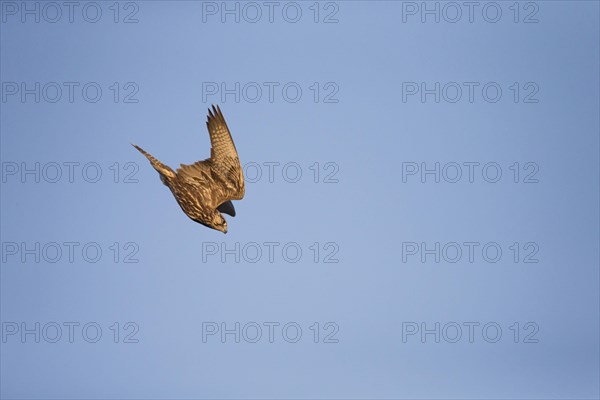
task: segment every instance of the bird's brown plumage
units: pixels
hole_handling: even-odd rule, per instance
[[[245,191],[244,180],[242,169],[234,143],[220,108],[212,106],[212,110],[208,110],[207,126],[211,143],[211,157],[205,160],[196,162],[190,165],[182,165],[175,172],[139,147],[133,144],[150,162],[159,174],[163,183],[169,187],[184,212],[193,220],[214,229],[227,233],[227,225],[219,210],[234,216],[235,212],[230,201],[243,199]]]

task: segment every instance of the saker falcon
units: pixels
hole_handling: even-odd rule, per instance
[[[207,126],[211,143],[211,158],[188,165],[181,164],[181,167],[174,171],[135,144],[131,144],[144,155],[159,174],[161,180],[170,190],[186,215],[193,220],[212,229],[227,233],[227,223],[221,213],[235,216],[235,210],[231,201],[243,199],[245,191],[243,173],[234,143],[220,108],[213,105],[212,110],[208,110]]]

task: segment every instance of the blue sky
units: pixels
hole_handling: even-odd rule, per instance
[[[599,10],[597,1],[479,2],[471,9],[461,3],[365,1],[264,3],[167,1],[47,3],[2,1],[0,30],[1,118],[1,288],[0,395],[4,398],[595,398],[599,397],[599,140]],[[209,105],[219,104],[231,129],[246,175],[246,197],[238,202],[226,236],[188,220],[145,159],[129,145],[134,142],[171,167],[209,157],[210,145],[204,122]]]

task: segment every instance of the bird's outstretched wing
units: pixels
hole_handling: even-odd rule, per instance
[[[177,172],[195,180],[200,184],[207,182],[212,182],[211,193],[213,204],[220,205],[230,200],[239,200],[243,198],[245,191],[243,172],[234,143],[220,108],[213,105],[208,111],[207,128],[210,136],[211,146],[211,158],[188,165],[181,165]]]
[[[209,132],[211,143],[211,169],[218,174],[222,180],[224,187],[224,196],[219,203],[229,200],[239,200],[243,198],[245,191],[244,181],[242,169],[236,149],[229,130],[220,108],[213,105],[212,110],[208,109],[208,114],[207,127]]]
[[[229,130],[223,115],[218,105],[216,109],[213,104],[212,109],[208,109],[208,115],[206,124],[209,132],[211,144],[211,161],[218,163],[230,163],[231,158],[232,159],[238,160],[238,154],[233,141]]]

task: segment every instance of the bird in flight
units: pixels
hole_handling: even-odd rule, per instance
[[[131,144],[144,155],[159,174],[161,180],[170,190],[186,215],[193,220],[212,229],[227,233],[227,223],[222,213],[232,216],[236,214],[231,200],[239,200],[243,198],[245,191],[243,174],[237,152],[229,130],[220,108],[213,105],[208,111],[207,126],[211,144],[211,155],[208,159],[196,162],[190,165],[182,164],[175,172],[168,166],[164,164],[135,144]]]

